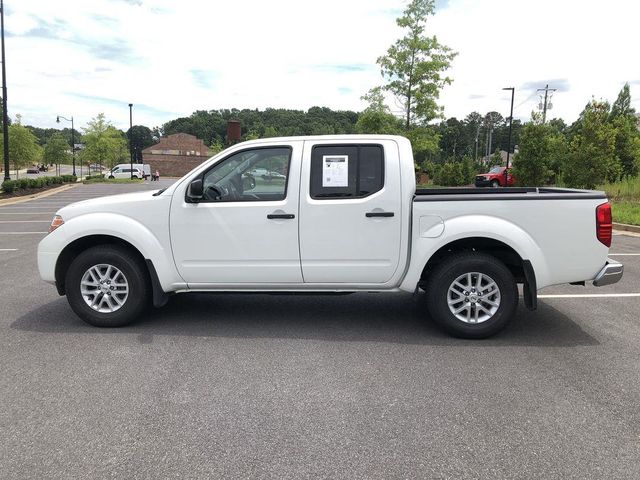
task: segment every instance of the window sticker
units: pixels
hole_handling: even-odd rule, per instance
[[[348,187],[348,155],[323,155],[323,174],[322,187]]]

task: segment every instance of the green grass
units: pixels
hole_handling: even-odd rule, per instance
[[[104,178],[97,178],[92,178],[83,180],[83,184],[102,183],[116,183],[120,184],[133,183],[141,183],[144,181],[139,179],[121,178],[112,179]]]
[[[616,201],[611,201],[613,222],[635,225],[640,225],[640,202],[632,202],[624,201],[620,202]]]
[[[615,201],[640,202],[640,177],[636,177],[634,178],[629,178],[613,183],[606,183],[597,187],[596,190],[604,190],[609,198]]]

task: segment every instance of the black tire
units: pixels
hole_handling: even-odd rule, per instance
[[[426,285],[427,307],[433,319],[450,334],[457,337],[475,339],[486,338],[497,333],[505,327],[515,314],[519,298],[519,294],[515,280],[511,272],[501,261],[490,255],[477,252],[467,252],[453,255],[447,258],[434,269],[429,276]],[[468,323],[460,319],[450,310],[448,302],[450,297],[449,289],[453,286],[454,281],[461,276],[472,272],[478,273],[491,278],[497,286],[500,297],[499,305],[493,315],[487,319],[478,323]],[[476,306],[466,311],[472,316],[472,312],[478,311]],[[461,302],[453,306],[454,309],[465,304]],[[467,299],[463,301],[468,305]]]
[[[74,312],[87,323],[97,327],[118,327],[126,325],[136,320],[150,303],[151,293],[149,276],[145,265],[138,257],[124,247],[113,245],[99,245],[91,248],[83,252],[74,259],[67,272],[65,279],[65,288],[68,301]],[[122,272],[128,284],[128,294],[122,305],[115,311],[107,313],[99,312],[88,305],[80,290],[82,277],[90,268],[99,264],[106,264],[114,266]]]
[[[111,175],[107,178],[112,179],[114,179],[114,177],[115,176]]]
[[[493,180],[491,183],[491,187],[496,188],[500,187],[500,184],[498,180]]]

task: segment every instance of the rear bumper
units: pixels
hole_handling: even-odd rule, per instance
[[[593,281],[593,285],[598,287],[613,284],[618,282],[622,278],[624,269],[623,264],[611,259],[607,259],[607,262],[597,275]]]

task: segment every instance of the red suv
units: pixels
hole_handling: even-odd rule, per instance
[[[505,173],[506,167],[497,166],[490,169],[490,172],[476,175],[475,180],[475,187],[495,187],[514,186],[514,179],[509,170],[507,171],[506,180],[506,186],[505,183]]]

